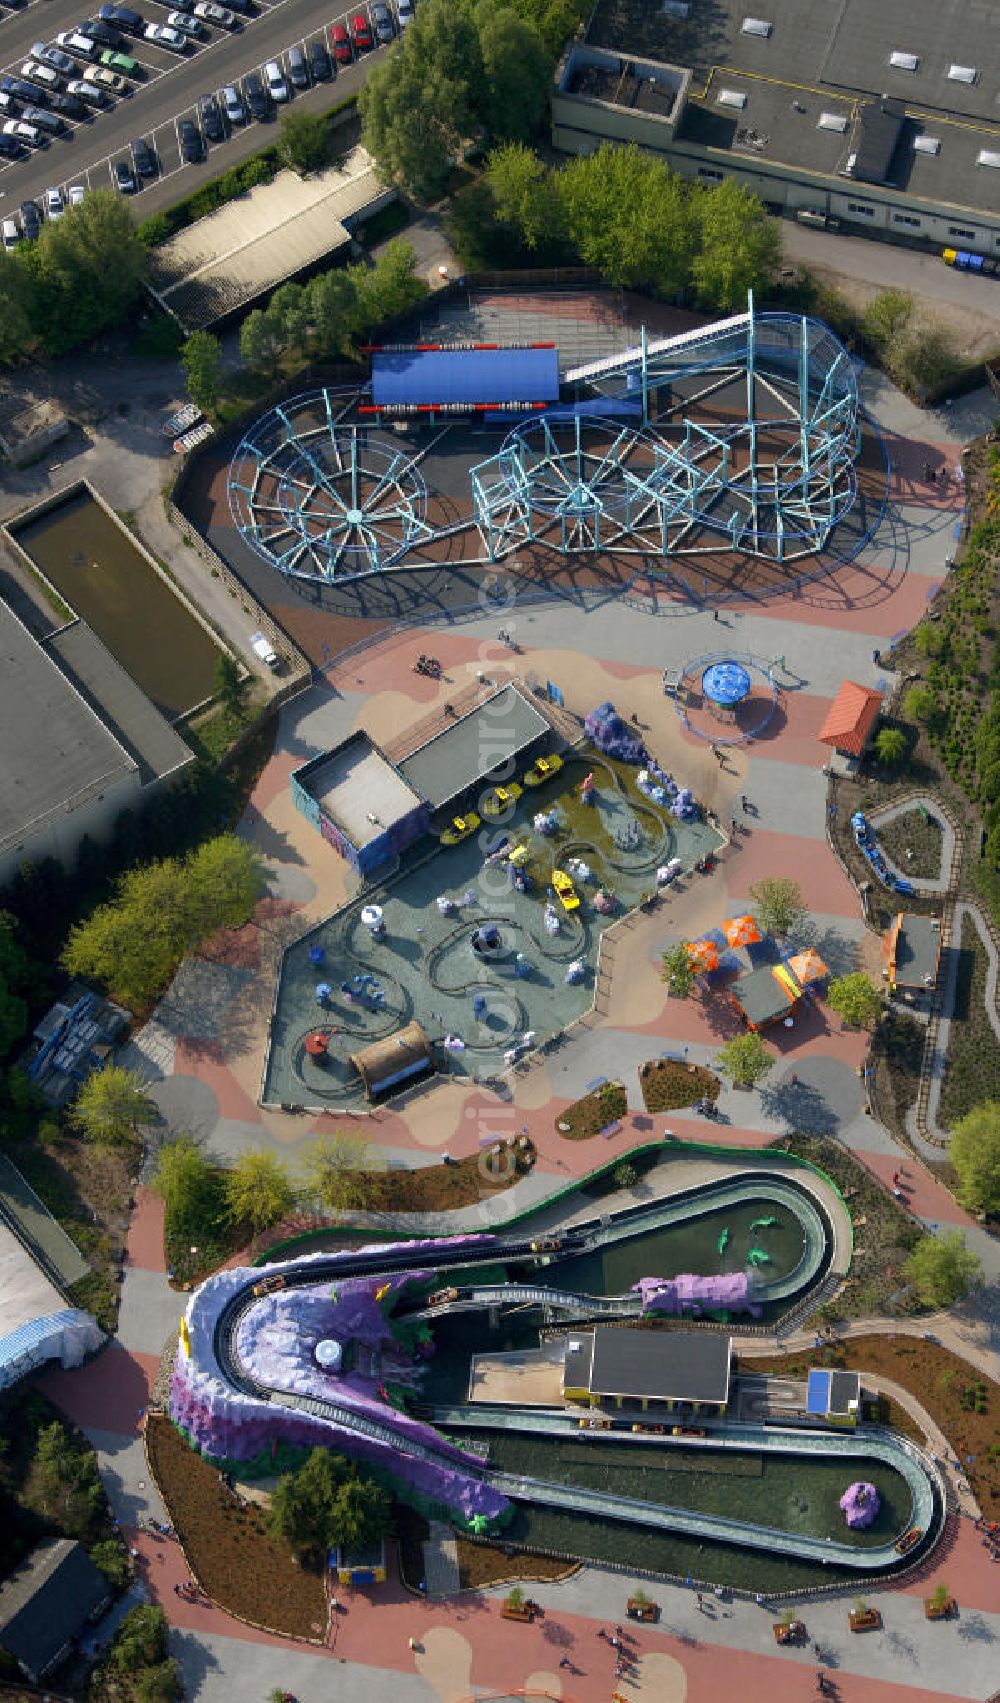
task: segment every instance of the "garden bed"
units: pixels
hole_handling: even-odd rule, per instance
[[[556,1132],[566,1140],[577,1141],[590,1139],[627,1114],[628,1107],[626,1090],[622,1084],[615,1082],[605,1082],[561,1112],[555,1122]]]
[[[803,1377],[809,1366],[826,1365],[887,1377],[912,1393],[939,1426],[956,1457],[963,1463],[963,1471],[986,1518],[1000,1518],[1000,1385],[983,1378],[981,1373],[945,1347],[923,1339],[874,1335],[839,1340],[804,1355],[744,1356],[748,1370]],[[890,1423],[897,1424],[895,1412],[890,1408]],[[912,1422],[908,1427],[897,1426],[915,1435]]]
[[[705,1067],[686,1063],[680,1060],[663,1059],[648,1061],[640,1067],[639,1078],[645,1109],[656,1114],[688,1106],[706,1099],[713,1102],[718,1098],[721,1088],[720,1080]]]
[[[163,1415],[150,1414],[147,1422],[146,1443],[149,1461],[192,1572],[209,1598],[236,1616],[281,1635],[313,1641],[323,1640],[327,1611],[323,1576],[298,1563],[289,1545],[270,1533],[268,1512],[255,1503],[243,1504],[223,1486],[219,1470],[192,1450],[175,1426]]]
[[[977,928],[967,919],[963,919],[959,941],[960,953],[955,995],[955,1006],[941,1091],[939,1114],[941,1124],[948,1129],[975,1106],[996,1096],[1000,1073],[1000,1044],[989,1021],[986,1010],[987,954]]]
[[[572,1576],[579,1569],[579,1564],[490,1544],[474,1543],[459,1536],[456,1544],[459,1568],[460,1585],[462,1589],[481,1588],[513,1580],[527,1580],[537,1582],[557,1582]]]
[[[936,879],[942,874],[941,865],[943,837],[938,820],[917,806],[903,814],[885,823],[875,823],[879,844],[896,867],[911,880]]]

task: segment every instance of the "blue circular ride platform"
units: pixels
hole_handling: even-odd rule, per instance
[[[733,709],[750,695],[751,687],[751,677],[747,668],[733,660],[724,660],[712,664],[703,672],[701,684],[705,698],[722,708]]]

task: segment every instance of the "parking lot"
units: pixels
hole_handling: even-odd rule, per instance
[[[299,91],[292,87],[284,55],[298,44],[307,52],[318,38],[330,49],[330,29],[369,9],[359,3],[344,13],[330,10],[330,0],[253,0],[253,13],[235,19],[232,29],[204,23],[204,38],[190,43],[184,53],[125,34],[121,51],[138,61],[138,72],[129,81],[130,92],[82,120],[66,119],[67,129],[21,160],[0,163],[0,215],[14,214],[20,201],[41,198],[47,187],[111,188],[116,161],[130,161],[131,140],[141,137],[153,147],[160,166],[156,178],[139,179],[139,192],[133,197],[137,218],[168,205],[197,185],[198,179],[216,175],[268,143],[276,130],[276,121],[291,105],[319,112],[360,89],[370,64],[386,47],[356,55],[353,64],[332,64],[332,79]],[[241,80],[271,59],[280,62],[290,97],[289,106],[272,105],[268,121],[231,127],[224,142],[207,141],[201,162],[187,166],[182,160],[177,126],[186,118],[199,123],[197,101]],[[0,76],[19,77],[35,41],[54,43],[59,33],[72,30],[87,15],[83,0],[30,0],[14,12],[0,5]],[[151,23],[166,24],[169,0],[132,0],[132,7]],[[81,77],[88,61],[81,60],[77,74]],[[37,105],[46,107],[41,90]],[[97,17],[97,3],[88,15]]]

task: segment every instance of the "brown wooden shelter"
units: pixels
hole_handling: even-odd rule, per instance
[[[393,1034],[349,1055],[349,1061],[362,1078],[368,1099],[372,1100],[405,1082],[417,1079],[434,1071],[433,1051],[430,1040],[420,1024],[414,1020]]]

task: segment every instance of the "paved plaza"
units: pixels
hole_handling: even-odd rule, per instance
[[[921,413],[878,377],[864,374],[861,393],[883,429],[892,463],[891,511],[866,555],[794,596],[706,609],[666,601],[644,608],[620,598],[535,602],[502,615],[522,654],[498,644],[496,616],[475,616],[431,630],[383,631],[282,709],[276,745],[239,827],[267,865],[269,891],[253,923],[187,964],[129,1055],[149,1078],[165,1131],[195,1131],[221,1159],[261,1145],[294,1160],[311,1137],[343,1126],[334,1114],[294,1116],[260,1108],[264,1055],[280,953],[352,897],[350,870],[292,805],[292,769],[362,726],[383,748],[482,675],[556,681],[575,717],[608,699],[637,724],[654,756],[716,814],[730,842],[711,874],[687,874],[653,911],[615,932],[595,1008],[551,1054],[532,1058],[502,1094],[466,1076],[415,1090],[359,1124],[393,1164],[424,1165],[477,1152],[484,1136],[529,1132],[539,1152],[535,1173],[512,1190],[448,1220],[447,1228],[500,1221],[640,1141],[661,1137],[664,1124],[642,1111],[637,1067],[663,1051],[706,1063],[734,1028],[720,1003],[670,1000],[659,974],[661,952],[747,908],[750,885],[763,876],[788,875],[801,885],[811,917],[804,935],[837,973],[876,964],[855,893],[827,841],[825,751],[816,736],[842,680],[890,685],[874,654],[919,620],[953,550],[960,486],[923,484],[919,472],[928,459],[951,466],[983,413],[981,396],[934,416]],[[692,1590],[652,1586],[664,1612],[659,1628],[637,1632],[634,1665],[620,1681],[597,1628],[622,1619],[628,1578],[588,1567],[564,1584],[532,1587],[546,1614],[531,1628],[503,1626],[498,1592],[427,1602],[394,1584],[349,1595],[322,1650],[257,1633],[214,1608],[183,1602],[172,1590],[184,1570],[178,1546],[135,1532],[149,1591],[166,1609],[190,1697],[206,1703],[263,1697],[279,1683],[303,1703],[363,1696],[375,1703],[448,1703],[520,1689],[572,1703],[706,1703],[815,1697],[817,1661],[813,1650],[777,1651],[768,1614],[751,1601],[697,1601]],[[899,1169],[906,1203],[925,1225],[960,1225],[987,1267],[987,1292],[940,1327],[993,1377],[1000,1375],[999,1252],[933,1176],[866,1113],[859,1075],[867,1040],[815,1003],[789,1028],[767,1034],[780,1056],[761,1093],[721,1093],[722,1127],[685,1110],[666,1120],[676,1137],[754,1149],[795,1128],[838,1137],[884,1183]],[[879,1592],[885,1630],[861,1639],[847,1634],[848,1596],[835,1591],[803,1609],[843,1703],[900,1703],[925,1698],[987,1699],[1000,1685],[1000,1571],[987,1566],[970,1518],[955,1519],[939,1571],[962,1605],[956,1621],[932,1626],[922,1616],[923,1581]],[[46,1373],[39,1383],[89,1431],[118,1514],[128,1528],[160,1508],[142,1466],[140,1423],[161,1352],[182,1307],[164,1279],[160,1208],[143,1189],[132,1229],[118,1341],[79,1374]],[[729,750],[723,763],[687,729],[661,688],[662,671],[727,647],[773,662],[781,690],[776,713],[759,742]],[[630,1111],[611,1138],[565,1143],[554,1129],[560,1111],[598,1079],[625,1081]],[[440,681],[413,672],[416,657],[430,648],[443,662]]]

